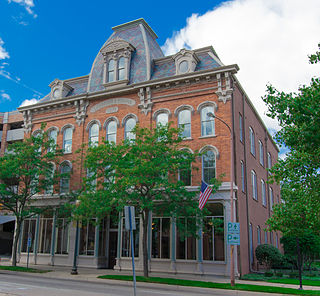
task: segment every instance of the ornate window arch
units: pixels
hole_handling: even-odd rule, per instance
[[[61,174],[66,174],[63,176],[61,176],[60,181],[60,193],[65,194],[69,192],[70,190],[70,174],[72,170],[72,163],[68,160],[64,160],[60,165],[59,169]]]
[[[55,126],[53,126],[47,129],[48,137],[53,140],[54,143],[52,144],[57,145],[57,137],[59,133],[59,128]],[[54,148],[50,148],[49,147],[48,152],[51,152],[51,149],[54,150]]]
[[[255,171],[253,170],[251,170],[251,179],[252,191],[252,195],[253,199],[258,200],[258,196],[257,183],[257,175]]]
[[[218,157],[219,153],[217,148],[213,146],[208,145],[199,150],[202,155],[202,180],[208,184],[209,184],[212,179],[216,177],[216,160]]]
[[[197,112],[200,113],[201,119],[201,136],[214,136],[215,134],[215,121],[213,117],[212,116],[208,116],[208,113],[216,114],[214,113],[216,112],[218,107],[216,103],[211,101],[206,101],[201,103],[200,103],[197,108]]]
[[[134,114],[129,114],[125,116],[122,121],[122,126],[124,126],[124,133],[125,131],[124,137],[125,139],[134,140],[135,140],[135,135],[132,131],[134,127],[135,127],[138,122],[138,117]]]
[[[178,180],[183,182],[185,186],[191,186],[192,184],[192,167],[190,166],[191,167],[186,169],[180,170],[178,172]],[[183,150],[188,152],[189,153],[193,154],[193,150],[187,147],[186,148],[182,148],[179,150]]]
[[[165,108],[160,108],[162,109],[159,109],[153,113],[153,119],[156,120],[156,124],[159,125],[159,124],[164,125],[168,124],[169,120],[169,119],[171,116],[171,111],[169,109]]]
[[[104,123],[104,128],[106,131],[106,141],[110,142],[108,143],[114,142],[112,143],[116,143],[117,129],[118,126],[119,128],[119,121],[117,117],[113,116],[112,116],[108,118],[107,118]]]
[[[64,153],[71,153],[72,151],[72,139],[73,133],[75,128],[74,125],[70,124],[65,124],[61,129],[61,131],[63,135],[63,149]]]
[[[181,136],[184,138],[191,138],[191,119],[193,112],[194,114],[194,109],[192,106],[188,105],[182,105],[178,107],[177,107],[174,112],[175,116],[178,116],[178,127],[182,129]]]
[[[90,146],[94,146],[98,145],[99,141],[99,130],[101,130],[101,124],[99,120],[93,119],[88,124],[86,128],[86,131],[89,132],[89,144]]]
[[[250,143],[250,150],[251,154],[255,156],[255,136],[253,128],[250,125],[249,129]]]

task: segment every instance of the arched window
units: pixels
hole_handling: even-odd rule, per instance
[[[156,124],[157,126],[161,125],[164,126],[168,124],[169,116],[167,113],[161,113],[157,115],[156,120]]]
[[[272,161],[270,152],[268,152],[267,157],[268,165],[268,169],[271,169],[272,167]],[[270,172],[269,173],[270,175]]]
[[[261,179],[261,187],[262,203],[265,207],[266,205],[266,188],[265,183],[263,179]]]
[[[210,136],[215,134],[215,130],[214,119],[212,116],[208,116],[208,113],[210,113],[214,114],[214,108],[211,106],[207,106],[201,109],[201,136]]]
[[[207,150],[202,156],[202,179],[208,184],[210,184],[210,182],[216,175],[216,154],[211,150]]]
[[[71,166],[68,162],[64,162],[61,166],[60,168],[60,172],[62,175],[60,179],[60,193],[68,193],[70,189],[70,180]]]
[[[135,140],[135,135],[132,131],[134,128],[136,124],[136,120],[133,118],[131,117],[127,119],[125,123],[125,139],[131,140]]]
[[[48,135],[49,139],[53,141],[52,142],[51,146],[48,150],[48,152],[50,152],[54,151],[54,149],[57,143],[57,138],[58,132],[56,128],[53,128],[49,130]]]
[[[261,230],[260,226],[257,226],[257,244],[260,245],[261,243]]]
[[[54,163],[50,163],[50,166],[49,166],[45,176],[46,182],[45,194],[52,195],[53,193],[53,188],[54,190],[53,183],[55,169],[55,165]]]
[[[244,163],[241,159],[240,163],[241,161],[241,182],[242,192],[245,192],[245,174]]]
[[[120,57],[120,59],[118,61],[118,80],[124,80],[125,78],[125,59],[124,57]]]
[[[95,124],[92,124],[89,130],[89,145],[93,147],[98,145],[99,139],[99,125],[97,123],[93,123]]]
[[[113,120],[109,122],[106,127],[106,141],[110,143],[116,143],[117,128],[117,124],[116,121]]]
[[[272,211],[274,201],[273,194],[273,190],[270,186],[269,188],[269,192],[270,204],[270,208]]]
[[[264,166],[264,148],[262,143],[259,139],[259,160],[261,165]]]
[[[181,110],[178,115],[178,127],[181,128],[182,128],[181,136],[184,138],[191,138],[191,111],[186,109],[182,110]]]
[[[72,151],[72,137],[73,131],[71,127],[67,127],[69,128],[64,129],[63,134],[63,149],[64,153],[71,153]]]
[[[191,186],[191,165],[190,168],[179,169],[178,174],[178,180],[184,182],[182,183],[186,186]],[[187,151],[185,152],[192,153],[188,151]],[[186,156],[185,157],[186,159]]]
[[[225,252],[224,229],[224,209],[222,204],[218,203],[207,203],[206,206],[210,214],[204,218],[203,225],[203,260],[225,261]]]
[[[255,157],[255,137],[253,129],[250,127],[249,126],[250,142],[250,151]]]
[[[110,61],[109,59],[108,68],[108,80],[106,81],[111,82],[115,81],[115,62],[112,58]]]
[[[252,191],[252,195],[253,199],[257,200],[258,199],[257,186],[257,177],[255,171],[252,170],[251,173],[251,177]]]

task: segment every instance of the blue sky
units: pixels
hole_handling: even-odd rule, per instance
[[[23,103],[34,102],[50,91],[48,85],[56,78],[65,79],[89,74],[94,58],[103,44],[112,32],[111,27],[142,17],[146,20],[159,37],[158,41],[166,55],[175,53],[184,47],[197,48],[213,45],[224,65],[237,63],[240,68],[238,78],[270,131],[273,132],[279,128],[277,122],[266,116],[266,107],[261,99],[266,89],[266,84],[270,83],[280,90],[296,92],[299,85],[308,84],[312,77],[319,77],[320,65],[309,65],[307,56],[318,49],[317,45],[320,41],[319,0],[247,0],[211,1],[206,0],[190,1],[148,1],[64,0],[49,1],[29,0],[0,0],[0,112],[14,110]]]
[[[217,5],[220,1],[197,1],[197,3],[185,1],[112,1],[94,0],[90,1],[72,0],[41,1],[19,0],[14,1],[0,0],[0,36],[4,50],[8,53],[9,58],[0,59],[2,70],[0,77],[0,112],[15,110],[25,99],[30,99],[49,92],[48,84],[56,78],[65,79],[88,74],[95,57],[101,46],[112,32],[111,27],[142,17],[149,23],[159,37],[158,41],[160,45],[176,31],[185,26],[187,17],[194,13],[202,14]],[[13,80],[8,79],[9,75]]]

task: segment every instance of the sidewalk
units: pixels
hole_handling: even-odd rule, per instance
[[[100,279],[96,277],[103,275],[132,275],[132,272],[128,271],[121,271],[121,272],[108,269],[99,269],[78,267],[78,275],[71,275],[71,267],[43,265],[37,265],[29,264],[29,267],[41,270],[50,270],[50,272],[44,273],[23,273],[25,275],[30,277],[34,276],[46,278],[61,279],[67,280],[84,281],[99,283],[106,283],[119,284],[119,280]],[[157,273],[153,273],[148,274],[152,277],[157,277],[181,279],[203,281],[222,283],[229,283],[230,279],[226,277],[205,275],[194,275],[182,274]],[[236,280],[236,283],[241,284],[258,285],[280,287],[299,289],[298,285],[265,282],[241,280]],[[319,290],[319,296],[320,294],[320,286],[304,286],[304,290]],[[122,285],[132,285],[132,282],[126,281],[121,281]],[[1,261],[0,265],[10,265],[10,261]],[[17,273],[17,272],[2,270],[1,273],[7,272],[13,273]],[[18,264],[18,266],[26,267],[26,264]],[[150,283],[138,283],[145,285],[150,285]],[[140,272],[137,272],[136,275],[144,275]]]

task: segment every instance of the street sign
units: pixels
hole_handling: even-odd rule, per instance
[[[134,206],[126,206],[124,207],[125,217],[125,226],[126,230],[131,230],[130,227],[130,217],[131,219],[132,230],[136,230],[135,215],[135,210]],[[130,214],[129,212],[130,210]]]
[[[27,247],[29,247],[30,249],[32,242],[32,238],[30,237],[28,237],[27,243]]]
[[[240,234],[240,223],[228,222],[227,225],[227,234]]]
[[[227,244],[232,245],[240,245],[240,234],[227,234]]]

